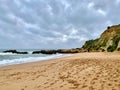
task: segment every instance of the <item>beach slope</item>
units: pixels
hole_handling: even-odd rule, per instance
[[[17,65],[8,66],[2,67],[0,69],[0,90],[120,90],[120,53],[79,53],[81,54],[76,54],[66,57],[59,58],[51,60],[36,62],[23,64]]]

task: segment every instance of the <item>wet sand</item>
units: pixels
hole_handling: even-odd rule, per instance
[[[71,56],[44,61],[30,63],[15,65],[10,66],[0,67],[0,90],[120,90],[120,53],[81,53],[79,54],[75,54]]]

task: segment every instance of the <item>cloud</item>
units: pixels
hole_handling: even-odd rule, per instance
[[[112,1],[106,0],[11,0],[13,1],[7,0],[1,0],[0,3],[0,41],[2,42],[0,45],[1,48],[66,48],[81,47],[84,43],[86,40],[98,38],[103,31],[105,30],[108,25],[119,24],[120,19],[119,17],[120,11],[118,11],[120,7],[119,5],[120,1],[120,0],[110,0]]]
[[[120,0],[116,0],[116,4],[119,4],[120,2]]]
[[[102,15],[106,16],[106,12],[100,9],[98,9],[98,13],[102,14]]]

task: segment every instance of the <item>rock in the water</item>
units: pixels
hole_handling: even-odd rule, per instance
[[[65,54],[70,53],[78,53],[80,51],[76,49],[60,49],[56,51],[59,53],[67,53]]]
[[[42,52],[40,51],[33,51],[32,54],[40,54]]]
[[[20,52],[16,50],[7,50],[2,52],[6,53],[10,53],[21,54],[28,54],[28,52]]]
[[[5,50],[7,51],[2,51],[5,53],[17,53],[17,50]]]
[[[51,54],[62,53],[66,54],[73,53],[77,53],[81,52],[81,49],[79,48],[75,48],[77,49],[64,49],[52,50],[43,50],[39,51],[35,51],[31,54]]]
[[[31,54],[41,54],[39,53],[44,54],[56,54],[58,52],[55,50],[42,50],[40,51],[35,51]]]
[[[58,52],[55,50],[41,50],[41,53],[44,54],[56,54]]]
[[[28,54],[28,52],[18,52],[15,54]]]

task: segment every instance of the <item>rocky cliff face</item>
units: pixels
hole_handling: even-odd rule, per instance
[[[92,40],[86,41],[85,46],[84,44],[82,48],[87,49],[89,51],[106,51],[111,52],[117,50],[119,51],[120,49],[120,25],[113,25],[115,26],[108,27],[107,30],[106,30],[101,34],[100,38],[96,39],[97,40]]]

